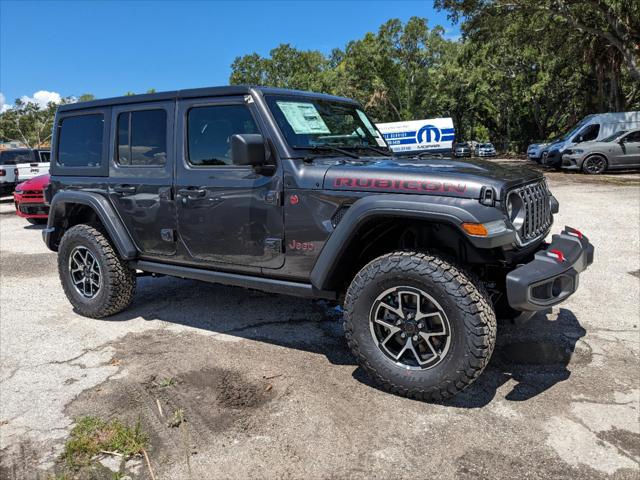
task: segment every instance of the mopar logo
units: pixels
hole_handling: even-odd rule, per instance
[[[447,128],[441,129],[433,125],[425,125],[418,130],[416,137],[417,143],[445,142],[454,140],[454,128]]]
[[[424,125],[417,133],[416,138],[418,143],[426,143],[437,142],[440,140],[441,134],[440,129],[432,125]]]

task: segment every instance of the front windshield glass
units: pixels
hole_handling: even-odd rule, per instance
[[[622,130],[624,131],[619,131],[600,141],[604,142],[611,142],[627,132],[627,131]]]
[[[337,147],[341,148],[358,147],[378,147],[387,148],[387,144],[378,130],[362,110],[353,104],[310,97],[266,95],[266,100],[269,107],[288,143],[294,148],[300,148]]]
[[[575,134],[584,126],[589,122],[592,116],[591,115],[586,117],[577,124],[574,128],[570,130],[570,132],[563,136],[561,136],[555,141],[565,141],[572,137]]]
[[[480,144],[479,147],[482,148],[493,148],[493,145],[490,143],[483,143],[485,144]]]

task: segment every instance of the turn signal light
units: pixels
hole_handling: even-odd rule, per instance
[[[484,237],[488,236],[488,231],[484,224],[478,223],[462,223],[462,227],[469,235],[480,236]]]

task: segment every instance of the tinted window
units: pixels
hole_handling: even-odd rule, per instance
[[[18,163],[29,163],[33,161],[32,151],[28,150],[17,150],[15,151],[8,151],[0,152],[0,164],[5,165],[14,165]]]
[[[59,165],[70,167],[96,167],[100,166],[102,158],[103,132],[104,120],[102,114],[92,114],[64,118],[61,123],[58,144],[57,160]]]
[[[40,161],[41,162],[46,163],[50,162],[50,152],[48,151],[41,151],[40,153],[39,151]]]
[[[188,160],[192,165],[203,166],[229,165],[232,163],[230,153],[230,137],[235,134],[244,134],[259,133],[257,126],[247,107],[243,105],[226,105],[220,106],[194,107],[188,111]]]
[[[118,151],[117,160],[119,164],[134,166],[164,165],[166,161],[166,133],[167,115],[164,109],[120,113],[118,117]]]
[[[600,125],[598,124],[593,124],[586,127],[585,128],[580,134],[581,137],[582,135],[582,141],[586,142],[587,141],[592,141],[596,139],[598,135],[600,129]]]
[[[624,142],[632,143],[639,142],[640,142],[640,131],[635,131],[630,133],[624,138]]]

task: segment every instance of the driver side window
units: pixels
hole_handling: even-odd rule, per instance
[[[576,138],[576,142],[584,142],[596,140],[598,136],[600,128],[600,124],[593,124],[584,128]]]
[[[198,166],[225,166],[232,165],[230,150],[230,137],[235,134],[247,134],[260,133],[256,124],[248,108],[244,105],[221,105],[217,106],[194,107],[188,111],[187,131],[188,139],[188,160],[191,165]]]
[[[640,142],[640,130],[631,133],[622,139],[624,143],[635,143]]]

